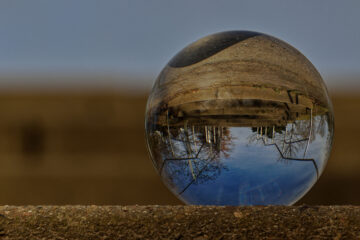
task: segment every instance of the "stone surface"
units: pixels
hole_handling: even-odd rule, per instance
[[[166,118],[170,118],[170,125],[175,125],[182,120],[194,125],[203,124],[204,120],[208,125],[214,124],[207,119],[217,115],[217,125],[229,124],[239,126],[268,126],[284,124],[285,118],[288,122],[305,115],[304,109],[313,110],[316,115],[326,112],[332,112],[330,101],[322,78],[310,61],[292,46],[276,38],[261,33],[242,31],[228,31],[209,35],[194,42],[183,49],[165,66],[159,75],[150,94],[147,107],[147,121],[162,126],[169,124]],[[243,115],[257,119],[257,122],[247,120]],[[226,116],[237,116],[241,119],[233,118],[227,119]],[[271,110],[275,108],[282,111],[275,113]],[[172,116],[177,119],[175,123],[171,120]],[[256,105],[262,105],[261,109],[255,108]],[[260,101],[255,104],[253,100]],[[291,115],[296,112],[296,117]],[[156,117],[152,118],[153,113]]]
[[[278,239],[360,239],[360,207],[352,206],[309,206],[277,207],[273,206],[265,207],[219,207],[197,206],[158,206],[153,206],[8,206],[0,206],[0,239],[147,239]]]

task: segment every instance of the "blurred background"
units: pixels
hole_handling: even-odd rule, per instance
[[[263,32],[277,37],[296,47],[317,67],[329,89],[335,110],[335,138],[331,157],[323,174],[315,186],[298,204],[360,204],[360,147],[359,143],[360,74],[360,2],[355,0],[338,1],[334,0],[310,1],[206,1],[202,0],[166,1],[122,1],[68,0],[58,1],[36,0],[2,0],[0,4],[0,204],[182,204],[165,187],[156,173],[146,152],[144,136],[144,113],[147,96],[158,74],[171,57],[188,44],[199,38],[215,32],[230,30],[249,30]]]

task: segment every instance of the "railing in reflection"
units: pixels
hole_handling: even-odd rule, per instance
[[[155,143],[155,163],[161,176],[164,175],[164,170],[166,167],[166,176],[168,183],[178,187],[180,185],[184,187],[178,191],[180,195],[194,183],[199,184],[215,179],[220,175],[223,170],[228,170],[223,160],[229,157],[234,146],[235,137],[231,133],[231,128],[236,126],[232,126],[231,122],[225,126],[221,126],[207,125],[205,120],[203,125],[198,124],[202,122],[197,121],[195,126],[190,120],[183,119],[183,126],[179,125],[177,120],[169,117],[169,112],[166,113],[166,124],[158,127],[152,134],[151,141]],[[319,168],[315,159],[307,156],[310,143],[315,139],[315,132],[323,136],[326,119],[327,115],[314,115],[312,109],[308,109],[308,115],[295,120],[291,120],[284,125],[261,126],[253,127],[240,126],[241,128],[250,129],[253,134],[250,133],[247,138],[248,144],[260,144],[266,147],[274,147],[274,151],[278,152],[278,160],[286,163],[290,161],[312,162],[317,178],[319,175]],[[171,123],[176,121],[176,125]]]

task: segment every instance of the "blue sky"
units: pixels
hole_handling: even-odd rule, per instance
[[[220,174],[216,179],[197,184],[193,184],[180,196],[192,204],[214,204],[227,205],[250,204],[260,205],[267,204],[290,204],[297,200],[308,191],[311,186],[316,182],[316,171],[311,162],[288,161],[278,161],[279,155],[274,146],[264,146],[261,144],[249,143],[248,137],[254,134],[250,128],[230,128],[231,135],[234,137],[232,150],[229,158],[220,158],[227,169],[222,169]],[[324,153],[326,141],[321,136],[317,134],[314,142],[310,144],[311,151],[307,155],[315,159],[320,169],[324,168]],[[175,184],[178,184],[178,192],[182,190],[191,180],[191,176],[184,175],[175,175]],[[257,194],[261,194],[263,200],[261,200]],[[302,155],[301,149],[298,155]],[[255,199],[249,201],[253,197]],[[175,165],[179,163],[174,162]]]
[[[358,85],[357,80],[345,79],[341,82],[332,76],[340,75],[353,76],[360,75],[360,13],[360,1],[352,0],[287,1],[283,0],[263,1],[232,1],[198,0],[168,1],[162,0],[154,1],[76,0],[49,1],[45,0],[2,0],[0,4],[0,76],[19,75],[71,75],[126,76],[141,76],[137,81],[135,77],[131,81],[123,80],[125,84],[135,84],[146,87],[152,84],[153,80],[172,56],[188,44],[203,36],[216,32],[228,30],[252,30],[267,33],[286,41],[298,49],[312,61],[329,85]]]

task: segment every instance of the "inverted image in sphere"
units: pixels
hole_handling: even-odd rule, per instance
[[[178,197],[187,204],[218,205],[290,205],[300,199],[315,183],[324,169],[331,150],[333,134],[333,115],[332,106],[324,83],[320,75],[310,61],[297,50],[285,42],[265,34],[246,31],[231,31],[214,34],[203,38],[187,46],[171,59],[159,75],[149,96],[146,112],[146,138],[150,155],[154,165],[165,184]]]

